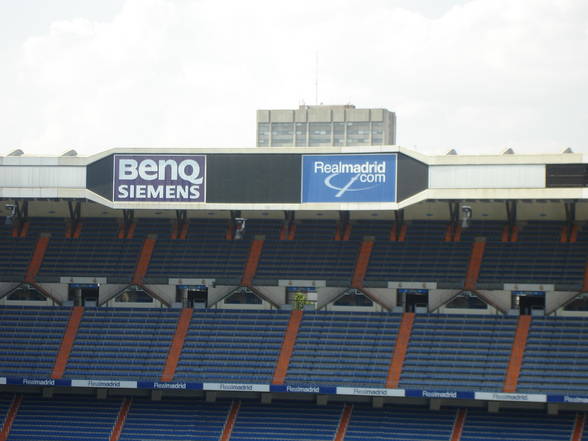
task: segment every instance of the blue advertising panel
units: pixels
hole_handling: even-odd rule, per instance
[[[42,386],[71,386],[71,380],[63,379],[48,379],[36,378],[28,379],[30,378],[12,377],[5,377],[4,381],[0,381],[0,384],[17,385]]]
[[[547,402],[573,403],[578,404],[588,404],[588,396],[566,395],[547,395]]]
[[[302,155],[302,203],[322,202],[396,202],[397,154],[350,154],[348,155]]]
[[[206,175],[206,155],[146,155],[116,154],[114,158],[114,173],[113,200],[117,202],[205,202]]]

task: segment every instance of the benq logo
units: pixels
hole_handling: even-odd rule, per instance
[[[387,155],[339,155],[335,156],[321,155],[311,155],[303,157],[302,202],[396,202],[396,154]]]
[[[152,201],[175,202],[204,202],[205,186],[205,155],[115,155],[114,166],[114,201]]]
[[[182,160],[179,164],[173,160],[161,160],[157,161],[150,159],[141,160],[140,162],[134,159],[120,159],[119,164],[119,180],[134,180],[140,177],[141,179],[150,181],[156,179],[165,181],[169,175],[170,180],[177,180],[179,178],[186,180],[194,184],[201,184],[204,178],[200,176],[200,167],[197,161],[191,160]]]

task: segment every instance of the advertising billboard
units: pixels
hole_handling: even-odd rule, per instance
[[[350,154],[348,155],[303,155],[302,160],[302,203],[324,202],[396,202],[397,154]]]
[[[292,154],[208,154],[207,159],[207,188],[206,203],[300,203],[300,182],[301,168],[300,155]]]
[[[114,158],[114,171],[113,200],[117,202],[206,202],[206,155],[180,155],[116,154]]]

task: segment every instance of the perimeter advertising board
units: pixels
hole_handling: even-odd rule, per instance
[[[332,202],[336,203],[347,202],[396,202],[397,154],[350,154],[348,155],[303,155],[302,160],[302,203],[309,203],[318,202],[323,203]]]
[[[204,202],[206,198],[206,155],[114,155],[114,177],[113,200],[117,202]]]

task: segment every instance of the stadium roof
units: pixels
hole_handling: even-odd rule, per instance
[[[72,149],[59,156],[29,156],[18,149],[0,158],[0,199],[7,201],[36,201],[34,205],[41,215],[62,215],[67,212],[66,204],[61,208],[55,201],[86,201],[84,215],[108,216],[122,209],[140,210],[142,216],[173,216],[173,210],[189,210],[191,216],[226,216],[226,210],[242,210],[254,216],[281,217],[284,210],[297,211],[297,218],[320,216],[337,217],[339,211],[352,211],[354,218],[394,217],[394,211],[404,209],[411,218],[447,218],[447,202],[467,203],[473,206],[475,215],[493,219],[503,219],[505,215],[504,201],[519,201],[519,218],[563,219],[567,216],[564,203],[573,204],[576,220],[588,219],[588,161],[585,155],[568,151],[560,154],[519,155],[508,149],[500,155],[458,155],[453,152],[440,156],[429,156],[398,146],[378,147],[256,148],[213,148],[209,149],[167,148],[112,149],[83,158]]]

